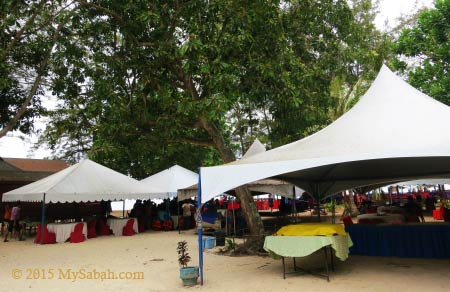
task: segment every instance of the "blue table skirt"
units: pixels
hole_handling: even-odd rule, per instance
[[[418,224],[386,225],[353,224],[345,227],[354,245],[350,248],[350,255],[358,255],[413,258],[450,258],[450,224],[433,224],[422,223]]]

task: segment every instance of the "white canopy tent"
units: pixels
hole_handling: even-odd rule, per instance
[[[82,202],[107,200],[144,199],[149,199],[159,197],[163,192],[156,187],[150,187],[145,185],[134,179],[106,167],[87,159],[86,159],[72,166],[38,181],[32,183],[3,194],[3,201],[43,201],[44,203],[69,202]]]
[[[163,194],[157,198],[162,199],[170,197],[173,197],[177,195],[177,190],[191,186],[198,182],[198,174],[180,166],[176,165],[157,173],[140,181],[144,184],[150,187],[154,186],[163,191]]]
[[[211,198],[225,191],[247,183],[265,178],[278,178],[292,183],[308,191],[320,199],[346,189],[377,184],[386,184],[419,178],[445,177],[450,174],[450,133],[450,108],[413,88],[383,65],[375,81],[367,92],[353,108],[333,123],[315,134],[295,142],[227,164],[220,166],[201,168],[202,202],[206,202]],[[422,142],[420,137],[424,133],[433,138]]]
[[[246,186],[252,193],[257,195],[262,194],[275,194],[290,198],[294,198],[294,196],[298,196],[302,194],[303,190],[289,183],[283,181],[271,179],[264,179],[260,180],[246,184]],[[185,200],[197,195],[198,191],[198,186],[196,183],[195,185],[185,188],[178,190],[178,200],[181,201]],[[224,192],[229,194],[229,191]]]
[[[303,190],[295,186],[290,183],[284,181],[272,179],[264,179],[245,184],[246,186],[252,193],[265,194],[276,194],[284,196],[289,198],[293,198],[297,195],[301,195],[303,192]],[[188,187],[178,189],[178,200],[180,201],[185,200],[197,195],[198,189],[198,185],[197,183]],[[242,158],[247,158],[256,154],[265,152],[266,150],[265,146],[256,138],[252,144]],[[228,190],[222,193],[227,193],[231,190]]]

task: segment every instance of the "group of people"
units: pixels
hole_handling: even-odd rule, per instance
[[[16,203],[12,209],[10,205],[5,205],[4,212],[1,225],[1,236],[4,232],[6,226],[6,232],[4,236],[4,242],[9,242],[8,237],[10,234],[15,237],[20,241],[24,240],[22,232],[23,232],[22,224],[20,221],[20,214],[21,210],[19,204],[20,203]]]

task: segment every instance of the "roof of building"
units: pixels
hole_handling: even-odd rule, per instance
[[[13,166],[23,171],[38,172],[50,172],[52,173],[60,171],[68,167],[68,165],[65,161],[61,160],[34,159],[14,158],[3,158],[4,161]]]

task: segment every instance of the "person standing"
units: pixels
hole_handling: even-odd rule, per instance
[[[11,210],[11,216],[9,222],[8,229],[4,238],[4,242],[8,242],[8,235],[14,231],[16,232],[20,241],[22,240],[21,228],[20,223],[20,214],[21,210],[18,202]]]
[[[274,200],[271,193],[270,195],[269,193],[268,201],[268,205],[270,209],[271,214],[272,213],[274,205]]]
[[[405,205],[406,218],[406,222],[425,222],[424,216],[423,215],[422,210],[418,203],[414,201],[413,197],[411,195],[407,197],[407,202]]]
[[[190,229],[191,225],[191,218],[192,210],[194,207],[194,205],[188,201],[187,201],[182,205],[183,217],[183,226],[185,230]]]
[[[1,234],[3,237],[3,233],[6,225],[6,229],[9,227],[7,226],[9,223],[11,215],[11,208],[9,204],[6,204],[5,207],[3,216],[1,226]]]

